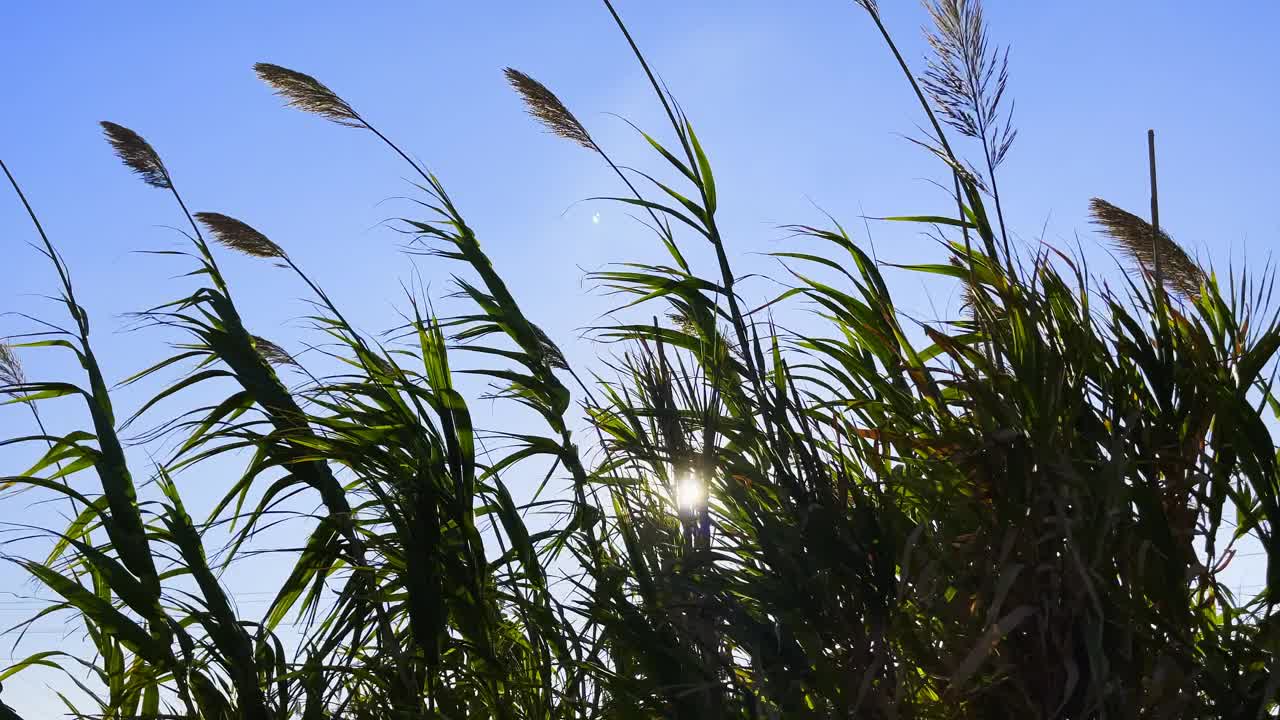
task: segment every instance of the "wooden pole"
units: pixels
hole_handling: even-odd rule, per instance
[[[1153,228],[1153,261],[1154,279],[1159,292],[1163,293],[1163,282],[1160,257],[1160,228],[1159,221],[1155,137],[1154,129],[1148,129],[1148,138],[1150,189],[1151,220]]]

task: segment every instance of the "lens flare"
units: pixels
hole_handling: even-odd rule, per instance
[[[702,480],[693,474],[687,474],[677,482],[675,496],[676,503],[679,510],[684,513],[693,513],[701,509],[706,504],[706,490]]]

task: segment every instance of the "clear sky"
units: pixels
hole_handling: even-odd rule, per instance
[[[611,305],[583,282],[583,273],[614,261],[660,259],[661,248],[617,207],[580,200],[618,190],[594,156],[540,131],[502,80],[502,66],[517,66],[553,88],[619,160],[652,170],[655,158],[615,114],[661,130],[658,111],[643,77],[602,6],[592,1],[498,2],[274,0],[270,2],[175,3],[138,0],[126,3],[0,2],[0,154],[18,177],[71,266],[79,294],[94,318],[97,346],[110,377],[120,379],[163,356],[163,334],[124,331],[126,314],[181,295],[186,266],[131,251],[176,246],[178,217],[168,198],[131,178],[103,143],[96,122],[106,119],[137,129],[159,150],[192,208],[220,211],[244,219],[280,243],[325,286],[358,326],[387,329],[412,268],[382,220],[408,211],[404,168],[368,136],[281,108],[249,70],[257,60],[282,64],[318,76],[439,174],[527,311],[582,362],[598,351],[575,337]],[[986,6],[995,41],[1011,44],[1011,85],[1020,135],[1001,177],[1010,229],[1024,243],[1082,244],[1103,275],[1115,268],[1084,216],[1094,194],[1141,213],[1147,202],[1145,131],[1158,130],[1162,223],[1185,247],[1218,265],[1263,260],[1279,238],[1280,151],[1275,40],[1280,4],[1271,1],[1196,3],[1174,0],[1041,2],[991,0]],[[858,216],[947,212],[947,198],[929,183],[939,165],[905,140],[923,120],[906,84],[863,12],[847,0],[617,0],[634,34],[690,115],[716,170],[723,229],[743,270],[771,270],[759,253],[786,247],[782,223],[823,223],[820,207],[865,237]],[[260,262],[228,258],[225,269],[253,330],[296,351],[307,334],[296,319],[307,311],[297,282]],[[55,316],[56,308],[34,296],[54,289],[48,265],[24,244],[35,239],[17,201],[0,188],[1,309]],[[914,228],[871,226],[882,259],[928,262],[940,255]],[[922,11],[914,2],[880,1],[909,62],[922,66]],[[49,674],[9,680],[3,700],[38,717],[55,709]],[[905,308],[926,317],[944,316],[949,297],[924,292],[917,278],[896,274]],[[0,522],[58,523],[54,511],[23,498],[3,499]],[[42,626],[15,651],[0,645],[0,661],[64,642],[59,626]],[[446,293],[449,267],[423,260],[416,267],[436,298]],[[70,370],[53,356],[26,354],[29,374],[46,378]],[[17,595],[0,597],[0,623],[7,627],[33,609]],[[197,507],[219,494],[219,478],[206,476],[184,487]],[[0,408],[0,435],[27,430],[25,414]],[[0,569],[0,590],[31,593],[13,569]],[[231,579],[248,606],[262,586],[240,576]],[[0,336],[31,329],[21,318],[2,317]],[[1247,559],[1239,567],[1241,585],[1260,583]],[[119,401],[127,412],[141,397],[125,393]],[[22,458],[0,455],[6,474]],[[771,287],[758,282],[746,291],[764,297]]]

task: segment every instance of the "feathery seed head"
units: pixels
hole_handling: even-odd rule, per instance
[[[1199,298],[1201,286],[1205,279],[1205,273],[1193,259],[1162,229],[1156,234],[1152,225],[1141,218],[1099,198],[1093,198],[1090,202],[1090,209],[1093,221],[1115,240],[1119,248],[1136,261],[1147,273],[1154,273],[1156,256],[1158,252],[1162,279],[1169,289],[1193,300]]]
[[[1012,108],[1006,113],[1001,106],[1008,82],[1008,49],[992,46],[980,0],[925,0],[925,8],[934,27],[924,32],[932,53],[920,82],[946,122],[964,136],[982,140],[987,148],[989,164],[994,168],[1000,166],[1018,133],[1012,124]]]
[[[252,340],[255,347],[264,360],[274,365],[291,365],[296,367],[300,367],[299,363],[288,353],[279,346],[274,343],[259,336],[253,334]]]
[[[519,71],[508,67],[503,72],[513,88],[520,94],[526,105],[526,110],[552,133],[576,143],[590,150],[598,149],[585,128],[552,91],[538,81]]]
[[[25,378],[21,365],[13,348],[6,343],[0,341],[0,384],[10,386],[24,384]]]
[[[546,334],[539,326],[531,325],[532,329],[536,337],[539,349],[545,359],[548,366],[552,368],[567,370],[569,367],[562,352],[558,347]]]
[[[157,152],[135,131],[111,122],[104,121],[100,123],[108,141],[120,159],[149,185],[163,189],[172,189],[172,184],[168,172]]]
[[[217,242],[225,246],[255,257],[272,258],[285,258],[286,254],[280,247],[260,232],[240,220],[219,213],[207,212],[199,212],[194,215],[209,231]]]
[[[366,127],[365,123],[350,105],[329,88],[312,76],[269,63],[256,63],[254,69],[259,78],[274,89],[276,94],[287,101],[287,105],[308,112],[319,115],[339,124],[351,127]]]
[[[680,331],[690,335],[696,335],[700,330],[690,317],[684,311],[668,312],[667,317]]]

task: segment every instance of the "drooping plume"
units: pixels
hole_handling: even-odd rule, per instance
[[[547,364],[553,368],[568,370],[569,368],[562,352],[558,347],[546,334],[541,328],[535,325],[530,325],[536,337],[541,350],[547,360]]]
[[[277,95],[285,99],[289,106],[324,117],[336,123],[351,127],[368,127],[363,120],[348,103],[317,79],[309,75],[269,63],[256,63],[254,69],[259,78],[274,89]]]
[[[199,212],[194,215],[209,231],[216,241],[227,247],[255,257],[272,258],[286,258],[285,251],[260,232],[242,221],[223,214],[211,212]]]
[[[282,348],[269,340],[253,334],[252,339],[255,347],[264,360],[273,365],[289,365],[300,367],[297,361],[287,352]]]
[[[0,384],[8,386],[22,385],[25,381],[25,377],[20,363],[12,347],[5,343],[0,341]]]
[[[551,133],[572,141],[590,150],[598,149],[585,128],[554,93],[544,85],[531,77],[517,70],[508,67],[503,72],[511,85],[521,96],[529,113],[545,126]]]
[[[119,158],[149,185],[163,189],[172,189],[172,184],[169,174],[158,153],[135,131],[112,122],[101,121],[105,136]]]
[[[1115,241],[1120,249],[1136,261],[1147,273],[1154,273],[1156,253],[1158,253],[1162,280],[1169,289],[1193,300],[1199,298],[1201,286],[1206,276],[1198,264],[1162,229],[1156,234],[1151,224],[1141,218],[1099,198],[1093,198],[1090,202],[1090,209],[1094,222],[1102,227]]]

